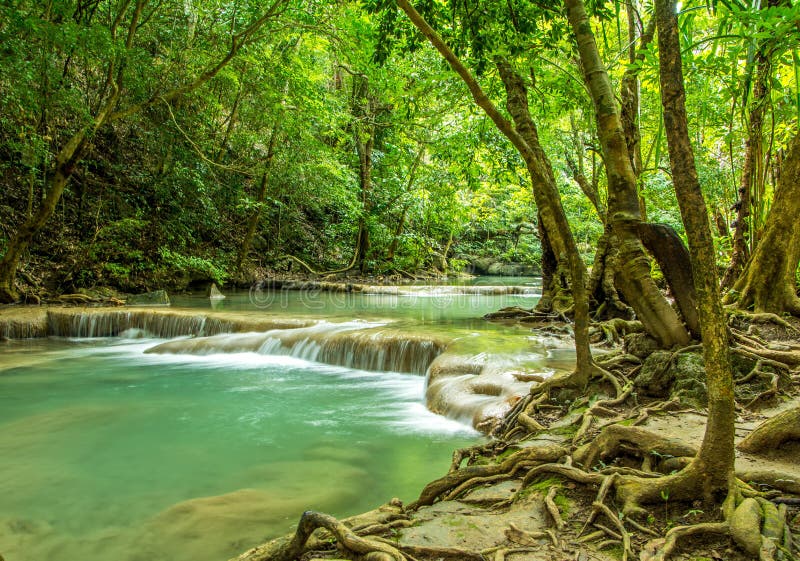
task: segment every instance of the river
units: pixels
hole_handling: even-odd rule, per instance
[[[254,290],[214,302],[198,297],[173,298],[173,308],[248,318],[301,324],[236,334],[216,332],[209,337],[158,338],[143,328],[130,328],[110,337],[92,337],[109,317],[87,315],[74,323],[71,334],[83,336],[12,340],[0,344],[0,550],[6,561],[141,560],[208,561],[228,558],[268,538],[290,531],[302,511],[310,508],[344,516],[368,510],[395,497],[412,501],[425,483],[446,472],[452,449],[481,441],[470,420],[502,406],[505,392],[520,391],[507,372],[516,370],[553,372],[546,360],[569,360],[569,353],[519,327],[494,326],[479,319],[484,313],[509,305],[533,306],[537,296],[536,280],[513,279],[523,289],[517,293],[447,287],[405,287],[373,294]],[[439,372],[441,389],[427,403],[446,415],[433,414],[426,405],[426,373]],[[469,385],[480,370],[483,387],[495,383],[502,389],[474,391]]]

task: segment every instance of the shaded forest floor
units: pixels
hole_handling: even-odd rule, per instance
[[[243,553],[236,561],[303,559],[437,560],[598,561],[625,559],[663,559],[664,535],[680,526],[704,527],[724,519],[719,505],[705,505],[701,497],[683,502],[663,493],[661,503],[646,505],[646,516],[632,517],[622,514],[623,506],[613,492],[611,482],[622,474],[653,477],[678,471],[696,451],[705,431],[706,413],[689,392],[674,390],[662,400],[622,388],[603,383],[593,386],[588,394],[571,399],[555,391],[522,418],[513,410],[503,435],[475,448],[455,451],[450,472],[427,486],[416,502],[404,506],[396,499],[374,511],[339,522],[320,513],[304,512],[297,535],[282,537]],[[736,451],[736,472],[745,496],[756,497],[780,514],[783,545],[768,555],[749,553],[727,533],[702,532],[677,538],[668,559],[691,560],[795,559],[800,528],[800,428],[774,446],[752,452]],[[782,373],[757,360],[738,366],[750,372],[737,375],[736,445],[769,418],[800,408],[799,369]],[[791,319],[781,324],[732,315],[732,330],[765,344],[765,348],[786,352],[800,342],[800,321]],[[633,380],[643,367],[622,348],[600,358],[619,380]]]

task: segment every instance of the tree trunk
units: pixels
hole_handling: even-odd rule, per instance
[[[750,105],[748,129],[748,133],[745,143],[745,154],[739,191],[739,199],[736,204],[737,215],[732,242],[733,246],[730,263],[722,280],[723,290],[733,286],[741,274],[750,256],[750,239],[752,227],[751,223],[754,187],[756,192],[761,189],[757,186],[764,181],[763,166],[763,127],[765,112],[768,101],[772,71],[772,66],[764,51],[763,42],[755,57],[757,67]],[[763,5],[763,9],[779,4],[777,0],[771,0]]]
[[[696,292],[694,286],[690,254],[676,231],[668,225],[642,222],[638,228],[638,235],[646,248],[655,259],[667,282],[675,299],[682,316],[689,330],[693,336],[700,337],[700,332]]]
[[[438,51],[467,86],[475,102],[492,120],[497,127],[514,145],[525,160],[534,186],[553,175],[546,158],[539,160],[526,139],[498,110],[469,71],[441,38],[407,0],[397,0],[398,6],[404,11],[411,21]],[[577,364],[576,375],[573,381],[577,384],[585,384],[589,377],[593,366],[588,335],[588,301],[585,290],[584,267],[558,197],[557,204],[547,209],[557,216],[560,227],[558,232],[570,246],[570,259],[575,306],[575,331]],[[522,92],[513,89],[515,95],[526,93],[519,98],[527,105],[527,95],[522,84]],[[509,107],[521,108],[509,100]],[[550,186],[558,193],[553,182]],[[539,153],[543,154],[541,147],[537,146]],[[530,120],[529,112],[526,119]]]
[[[356,144],[359,161],[359,179],[361,195],[362,210],[362,214],[359,220],[359,229],[357,237],[357,244],[356,251],[358,255],[357,265],[361,274],[365,272],[367,253],[370,247],[369,229],[367,222],[367,217],[369,210],[370,195],[372,187],[372,155],[374,143],[374,130],[370,126],[367,140],[363,141],[359,136],[359,127],[356,127]]]
[[[394,232],[393,237],[387,252],[387,261],[393,261],[396,252],[399,244],[400,237],[404,229],[410,203],[406,203],[403,207],[402,212]],[[417,171],[425,153],[425,146],[421,145],[419,150],[411,165],[405,191],[406,194],[410,193],[415,181]]]
[[[656,7],[662,100],[673,182],[688,240],[697,297],[708,391],[708,419],[705,433],[699,452],[692,462],[690,471],[695,479],[692,484],[708,499],[715,491],[728,490],[734,479],[734,427],[735,413],[734,388],[728,348],[728,336],[725,313],[721,303],[714,247],[709,216],[697,174],[688,128],[677,15],[674,0],[656,0]]]
[[[408,204],[403,207],[401,214],[394,231],[392,240],[388,248],[386,258],[387,261],[393,261],[398,247],[400,238],[404,230],[408,211]]]
[[[728,301],[737,301],[740,308],[752,308],[757,312],[766,312],[778,314],[788,312],[794,315],[800,315],[800,299],[797,295],[796,273],[800,262],[800,230],[797,225],[797,220],[800,215],[800,135],[796,135],[791,142],[784,161],[771,209],[761,239],[751,259],[728,297]]]
[[[636,180],[631,164],[626,141],[609,76],[601,60],[583,0],[564,0],[569,20],[578,45],[585,80],[593,100],[599,137],[604,156],[608,181],[608,226],[618,241],[619,262],[618,287],[649,334],[665,347],[686,344],[690,339],[689,334],[677,315],[655,284],[650,273],[650,264],[637,234],[637,228],[641,220]]]
[[[553,301],[560,288],[559,286],[558,263],[554,252],[548,238],[547,231],[542,224],[541,212],[538,212],[538,222],[539,226],[538,230],[542,256],[541,258],[542,270],[542,294],[535,308],[538,312],[549,313],[553,312]]]
[[[638,199],[642,221],[646,219],[646,204],[642,193],[643,187],[641,176],[643,165],[641,146],[641,135],[639,125],[640,95],[639,72],[634,65],[638,62],[643,61],[646,48],[653,41],[655,30],[655,20],[649,22],[647,28],[643,29],[637,45],[637,32],[640,28],[633,0],[626,0],[626,9],[628,24],[628,61],[630,65],[623,75],[621,86],[621,105],[620,116],[633,172],[637,182]]]
[[[280,128],[281,122],[281,117],[278,117],[273,125],[270,135],[264,167],[256,196],[256,205],[248,219],[247,228],[239,250],[236,267],[237,273],[241,275],[244,263],[250,251],[262,214],[262,207],[267,194],[274,156],[276,143]]]
[[[585,146],[573,114],[570,114],[570,123],[572,135],[572,140],[577,153],[577,161],[573,161],[568,152],[565,156],[567,165],[570,170],[573,179],[578,185],[584,194],[592,204],[604,225],[607,219],[606,214],[606,210],[601,201],[595,173],[592,182],[586,176],[584,166],[584,156]]]
[[[537,130],[529,112],[527,89],[521,77],[506,60],[499,60],[497,66],[506,90],[507,108],[514,121],[517,132],[524,142],[521,154],[526,164],[532,183],[534,196],[539,212],[540,226],[544,226],[549,244],[556,258],[557,267],[552,286],[558,291],[559,271],[564,264],[570,275],[574,312],[578,383],[582,385],[588,383],[592,361],[588,338],[589,310],[588,294],[586,288],[586,268],[581,257],[565,214],[551,164],[540,144]],[[554,304],[558,299],[558,292],[550,295]]]

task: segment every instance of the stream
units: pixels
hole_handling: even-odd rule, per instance
[[[321,510],[340,517],[366,511],[397,497],[410,502],[427,482],[446,473],[452,449],[479,442],[478,420],[501,414],[512,396],[526,392],[511,374],[518,371],[550,373],[569,364],[571,351],[524,328],[492,325],[478,318],[488,312],[510,305],[534,306],[539,291],[535,279],[511,279],[518,291],[483,289],[499,281],[482,279],[484,287],[382,287],[373,294],[258,290],[214,301],[198,297],[174,298],[172,308],[179,316],[156,315],[146,321],[125,312],[75,314],[51,321],[51,330],[70,336],[10,340],[0,345],[0,554],[8,561],[50,560],[203,561],[227,559],[269,538],[289,532],[305,509]],[[200,312],[237,322],[236,334],[196,314]]]

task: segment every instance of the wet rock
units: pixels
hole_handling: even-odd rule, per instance
[[[151,292],[130,296],[127,301],[127,305],[136,306],[169,306],[170,304],[169,296],[165,290],[157,290]]]
[[[224,294],[223,295],[215,283],[211,283],[208,289],[208,297],[213,300],[218,300],[226,298]]]
[[[674,361],[675,382],[672,389],[673,393],[680,393],[681,400],[696,404],[703,407],[707,402],[707,388],[705,382],[706,378],[703,359],[701,355],[694,353],[681,353]]]
[[[641,371],[634,381],[634,386],[639,392],[652,397],[666,397],[674,381],[674,373],[670,368],[670,360],[672,353],[668,351],[657,351],[650,354],[644,362]]]

